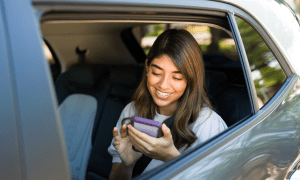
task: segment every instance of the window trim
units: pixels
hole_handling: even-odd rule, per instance
[[[259,19],[258,19],[254,16],[246,9],[235,4],[228,2],[222,2],[224,3],[231,6],[231,9],[235,16],[240,18],[249,24],[260,36],[266,44],[273,54],[281,66],[283,70],[287,77],[291,76],[292,74],[296,72],[291,64],[287,61],[285,60],[289,59],[287,54],[283,51],[280,49],[283,49],[280,44],[278,44],[276,40],[272,37],[266,28],[260,23]],[[215,0],[218,1],[220,0]]]
[[[240,60],[244,74],[245,79],[247,86],[249,97],[251,105],[251,110],[253,114],[257,113],[259,109],[259,108],[256,96],[256,91],[253,79],[252,79],[250,66],[249,65],[248,60],[244,46],[238,27],[234,18],[234,13],[232,12],[230,12],[227,17],[228,17],[228,21],[230,25],[234,40],[236,44],[236,48],[237,48],[240,59]]]
[[[277,45],[268,34],[265,29],[261,26],[255,21],[253,22],[237,14],[232,12],[232,19],[236,25],[237,31],[240,37],[240,33],[236,23],[235,17],[237,17],[241,19],[250,25],[261,38],[266,45],[272,53],[275,59],[276,59],[280,66],[286,77],[285,81],[291,76],[295,73],[293,73],[294,70],[289,68],[291,67],[288,61],[286,61],[283,53],[278,49],[281,49],[277,47]],[[268,103],[267,101],[263,106],[259,108],[258,102],[257,99],[256,90],[253,79],[252,80],[252,75],[249,63],[244,46],[243,45],[244,52],[246,58],[246,62],[248,65],[248,71],[250,76],[251,84],[253,91],[253,95],[254,101],[256,105],[256,109],[255,113],[256,113]],[[278,93],[279,89],[278,90],[269,101]],[[285,82],[283,82],[281,86],[283,86]],[[240,39],[242,43],[243,44],[243,43],[242,39]],[[257,23],[256,24],[256,25],[253,24]]]
[[[251,26],[260,36],[263,40],[274,56],[277,60],[281,67],[283,71],[286,75],[288,77],[293,74],[294,70],[289,62],[290,61],[285,61],[288,59],[286,55],[279,49],[282,49],[278,47],[280,47],[267,32],[265,28],[264,28],[256,21],[252,21],[241,15],[237,13],[236,13],[233,15],[243,20]]]

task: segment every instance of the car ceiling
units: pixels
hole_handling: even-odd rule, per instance
[[[87,62],[90,62],[106,64],[132,64],[137,63],[132,56],[128,51],[121,38],[120,34],[122,30],[133,27],[139,25],[135,23],[110,23],[80,22],[76,22],[60,23],[61,22],[42,23],[41,28],[44,39],[51,45],[61,63],[63,72],[67,70],[71,65],[78,62],[78,56],[75,51],[77,47],[81,50],[87,50],[86,59]]]
[[[86,57],[86,62],[88,62],[114,65],[121,64],[136,64],[137,62],[133,57],[126,47],[121,38],[121,32],[126,29],[149,24],[158,23],[163,23],[162,19],[172,18],[171,22],[175,22],[174,19],[179,20],[175,23],[190,23],[198,21],[206,23],[210,22],[225,27],[225,29],[229,29],[226,17],[197,16],[197,17],[185,15],[180,17],[168,16],[129,14],[111,14],[95,13],[91,14],[85,13],[69,13],[71,12],[64,13],[60,12],[56,13],[47,13],[42,16],[40,25],[43,37],[53,49],[61,64],[62,72],[65,72],[71,65],[78,63],[78,56],[76,53],[76,48],[83,50],[87,50]],[[151,20],[146,21],[147,17]]]

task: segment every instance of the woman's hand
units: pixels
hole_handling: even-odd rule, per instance
[[[142,155],[142,153],[134,151],[132,148],[132,145],[129,137],[127,134],[126,130],[126,126],[125,124],[121,127],[120,131],[120,135],[119,136],[118,129],[116,126],[113,130],[113,135],[115,139],[116,140],[112,143],[115,148],[117,151],[122,161],[126,166],[130,166],[135,164],[135,163]]]
[[[164,136],[160,138],[155,138],[148,135],[144,133],[139,131],[132,126],[128,124],[128,134],[134,147],[147,156],[151,157],[151,158],[160,160],[166,162],[180,155],[180,153],[176,148],[174,145],[170,129],[164,124],[163,123],[162,128],[162,129]]]

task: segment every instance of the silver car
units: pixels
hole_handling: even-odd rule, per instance
[[[171,0],[161,1],[131,0],[112,0],[0,0],[0,101],[0,179],[82,179],[93,180],[108,179],[111,168],[111,157],[107,151],[112,139],[112,131],[123,108],[128,103],[140,79],[147,52],[158,35],[165,30],[171,28],[183,28],[191,32],[201,47],[205,64],[207,91],[215,110],[224,120],[229,128],[223,132],[176,158],[149,172],[135,175],[134,179],[145,179],[264,180],[300,179],[300,80],[300,23],[292,9],[283,1],[273,0],[208,0],[188,1]],[[87,101],[80,101],[83,96]]]

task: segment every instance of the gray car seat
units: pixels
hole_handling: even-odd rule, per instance
[[[93,128],[97,127],[96,120],[94,120],[101,116],[103,104],[111,87],[105,83],[105,77],[108,76],[108,71],[106,66],[91,64],[79,64],[70,68],[70,70],[62,75],[57,81],[56,86],[58,100],[60,104],[59,109],[66,142],[72,176],[73,179],[85,179],[87,164],[92,146],[92,138]]]
[[[99,120],[99,124],[93,145],[88,166],[86,177],[87,180],[100,179],[108,179],[109,174],[112,166],[112,160],[111,155],[108,154],[107,149],[110,144],[113,137],[112,132],[113,127],[115,126],[119,118],[120,114],[127,103],[129,103],[134,92],[138,84],[139,80],[140,74],[142,70],[134,66],[124,65],[113,68],[110,74],[110,83],[112,87],[108,97],[105,102],[102,116]]]

